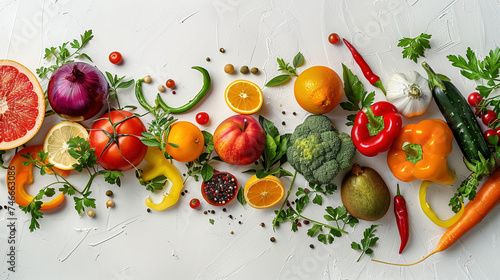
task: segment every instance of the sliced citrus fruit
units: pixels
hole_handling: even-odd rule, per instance
[[[251,207],[259,209],[268,208],[273,206],[280,202],[283,198],[285,194],[285,190],[283,185],[281,181],[275,176],[269,175],[263,178],[259,179],[254,174],[247,182],[245,186],[244,195],[247,202]]]
[[[255,83],[245,80],[236,80],[229,84],[225,91],[225,100],[230,109],[238,113],[243,114],[252,114],[258,111],[261,107],[263,103],[263,95],[261,90]]]
[[[8,60],[0,60],[0,150],[5,150],[17,147],[27,142],[37,133],[43,122],[45,114],[45,99],[43,91],[37,79],[31,71],[22,65],[14,61]]]
[[[74,169],[73,164],[78,162],[68,152],[68,146],[67,142],[72,138],[79,136],[87,140],[89,136],[87,130],[83,126],[78,123],[70,121],[65,121],[55,125],[55,126],[51,128],[46,137],[44,143],[43,148],[46,153],[48,153],[48,162],[54,164],[55,167],[64,170],[69,170]]]

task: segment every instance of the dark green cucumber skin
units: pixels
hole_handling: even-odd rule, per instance
[[[470,162],[474,160],[480,161],[479,152],[483,155],[485,159],[489,159],[492,154],[484,138],[480,127],[475,116],[464,97],[452,83],[447,81],[443,81],[446,91],[437,86],[432,89],[432,94],[435,101],[453,133],[456,140],[460,148],[466,159]]]

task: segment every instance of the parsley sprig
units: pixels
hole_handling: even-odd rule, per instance
[[[350,69],[342,63],[343,70],[344,90],[346,96],[348,100],[347,102],[341,102],[340,105],[344,110],[357,112],[365,107],[369,107],[374,102],[375,92],[367,93],[364,89],[364,87],[356,75],[354,75]],[[353,126],[356,114],[351,114],[347,116],[348,123],[347,121],[346,126]]]
[[[148,125],[148,131],[142,133],[143,138],[141,138],[141,142],[147,146],[158,147],[160,150],[165,151],[165,147],[167,144],[174,147],[178,147],[178,145],[171,143],[167,143],[167,138],[170,131],[171,126],[176,120],[173,116],[166,112],[160,110],[156,110],[152,112],[154,118]],[[165,152],[165,158],[170,158],[172,157]]]
[[[96,208],[95,199],[89,196],[93,193],[90,189],[95,178],[100,175],[104,175],[105,181],[111,184],[121,185],[120,177],[124,175],[119,171],[97,170],[97,157],[95,154],[95,149],[91,148],[88,141],[80,137],[75,137],[68,140],[68,152],[73,158],[77,159],[78,163],[72,164],[76,171],[81,172],[85,171],[91,176],[84,188],[80,190],[73,184],[64,177],[55,172],[54,165],[47,162],[48,154],[42,150],[37,154],[38,158],[34,158],[32,154],[22,155],[28,160],[22,163],[27,166],[33,164],[40,169],[40,174],[44,175],[50,172],[56,177],[56,181],[42,188],[29,204],[24,207],[20,207],[24,212],[31,215],[31,223],[29,227],[31,232],[41,227],[38,220],[42,218],[43,214],[40,210],[43,196],[52,197],[55,193],[53,186],[59,184],[63,186],[58,189],[64,194],[73,196],[76,211],[80,214],[84,213],[86,207]],[[82,197],[74,196],[77,194]]]
[[[398,47],[404,47],[402,52],[403,58],[407,58],[417,63],[418,57],[424,57],[424,53],[426,49],[430,49],[431,47],[429,41],[433,35],[422,33],[420,35],[414,38],[408,38],[406,37],[399,40]]]
[[[290,78],[294,76],[298,76],[297,71],[296,71],[298,67],[302,65],[304,63],[304,59],[303,54],[299,52],[294,58],[292,64],[286,63],[283,58],[282,60],[281,58],[277,58],[277,60],[279,67],[278,71],[282,71],[286,74],[279,75],[273,78],[268,82],[267,82],[265,86],[269,87],[276,86],[283,84],[290,80]]]
[[[358,263],[364,254],[369,255],[373,254],[373,249],[371,249],[376,243],[377,242],[379,238],[375,236],[376,229],[377,225],[372,225],[368,228],[364,230],[363,239],[361,239],[361,243],[352,242],[351,244],[351,248],[355,250],[359,250],[362,252],[358,259],[357,260]]]
[[[129,81],[124,81],[124,80],[126,76],[118,77],[116,74],[114,75],[109,72],[106,72],[106,76],[108,80],[109,87],[108,92],[109,99],[113,99],[117,101],[118,110],[119,109],[123,109],[120,105],[119,99],[117,93],[118,89],[123,89],[128,88],[134,84],[135,83],[134,79],[128,80]],[[136,106],[131,106],[129,105],[124,107],[136,109]]]
[[[80,36],[80,40],[75,39],[72,41],[63,43],[60,47],[56,47],[45,48],[45,53],[43,59],[51,60],[55,63],[52,65],[47,67],[43,66],[35,70],[40,79],[49,79],[51,74],[61,66],[68,63],[73,62],[75,58],[82,57],[87,59],[92,62],[92,59],[85,53],[81,51],[93,37],[92,30],[87,30]]]
[[[314,184],[309,185],[310,188],[298,188],[296,193],[297,199],[296,205],[297,211],[301,212],[304,208],[310,201],[310,196],[314,195],[314,198],[312,200],[313,203],[321,206],[323,202],[323,195],[328,195],[332,194],[336,191],[337,187],[335,184],[332,183],[324,185]]]

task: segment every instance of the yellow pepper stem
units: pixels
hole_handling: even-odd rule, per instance
[[[422,182],[419,192],[419,199],[421,207],[426,216],[437,225],[444,228],[448,228],[460,219],[464,212],[464,207],[462,202],[461,210],[452,217],[446,220],[440,219],[427,202],[426,199],[426,193],[428,186],[434,182],[426,180]]]

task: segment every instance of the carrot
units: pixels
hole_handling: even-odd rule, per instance
[[[484,217],[492,211],[500,201],[500,168],[497,168],[491,175],[477,193],[475,199],[469,202],[465,207],[463,215],[456,223],[449,227],[440,239],[435,249],[430,253],[419,261],[409,264],[398,264],[375,260],[374,261],[390,265],[409,266],[420,263],[432,255],[436,253],[444,251],[452,245],[470,230],[482,221]]]

